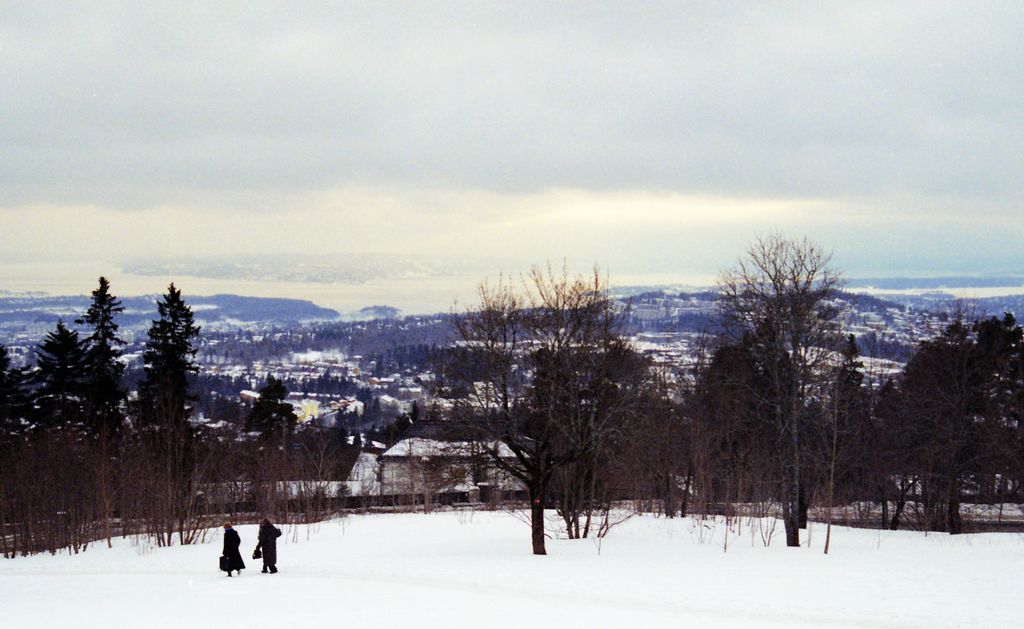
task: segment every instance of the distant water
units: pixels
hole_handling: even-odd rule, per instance
[[[48,264],[0,264],[0,291],[25,292],[39,291],[54,295],[74,295],[87,294],[95,288],[98,276],[105,275],[111,282],[113,292],[118,295],[142,295],[163,293],[172,281],[187,295],[209,295],[226,293],[258,297],[277,297],[307,300],[343,313],[350,313],[371,305],[387,305],[399,308],[405,314],[423,314],[459,310],[476,303],[478,286],[484,277],[477,275],[455,275],[436,277],[373,280],[362,284],[294,282],[216,279],[182,276],[174,277],[142,276],[125,273],[118,268],[98,263]],[[705,286],[713,284],[715,278],[710,275],[660,274],[623,274],[610,276],[613,286]]]
[[[880,289],[868,286],[857,286],[847,289],[851,292],[868,294],[883,298],[887,296],[917,296],[940,293],[950,295],[957,299],[982,299],[1012,295],[1024,295],[1024,286],[986,286],[982,287],[962,286],[954,286],[935,288]]]

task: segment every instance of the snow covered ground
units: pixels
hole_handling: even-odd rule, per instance
[[[824,526],[813,525],[810,548],[786,549],[780,524],[769,549],[745,526],[723,552],[723,526],[706,528],[689,519],[634,518],[612,531],[599,547],[595,540],[550,540],[548,557],[530,556],[528,526],[504,513],[444,512],[355,516],[310,528],[294,526],[281,539],[278,575],[263,575],[253,560],[240,578],[229,578],[216,570],[221,534],[205,545],[157,549],[123,540],[111,550],[100,544],[77,556],[39,556],[0,561],[0,626],[5,627],[519,627],[668,627],[695,626],[736,627],[1008,627],[1024,625],[1024,603],[1018,577],[1024,561],[1024,536],[1013,534],[943,535],[834,528],[831,555],[823,556]],[[254,547],[255,526],[240,526],[244,550]]]

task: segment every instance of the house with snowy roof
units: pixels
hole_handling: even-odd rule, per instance
[[[415,422],[399,440],[378,457],[381,497],[396,503],[421,504],[464,502],[495,502],[520,498],[525,494],[525,485],[498,467],[488,452],[487,443],[481,440],[479,432],[454,422],[433,420]],[[499,457],[511,459],[515,456],[505,445],[498,443]]]

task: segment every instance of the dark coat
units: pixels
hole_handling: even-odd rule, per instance
[[[259,531],[257,548],[261,550],[264,564],[268,565],[276,565],[277,556],[276,551],[276,546],[277,538],[281,536],[282,532],[276,527],[272,525],[261,525]]]
[[[240,570],[246,568],[239,550],[241,542],[239,535],[234,529],[226,529],[224,532],[224,543],[222,555],[228,557],[230,561],[230,570]]]

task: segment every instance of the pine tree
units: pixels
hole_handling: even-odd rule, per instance
[[[247,429],[257,431],[265,438],[270,438],[276,435],[280,435],[280,430],[289,430],[295,425],[296,419],[292,405],[285,402],[288,392],[282,381],[268,375],[265,385],[259,391],[260,397],[255,403],[247,419]]]
[[[86,340],[85,370],[88,380],[88,427],[94,436],[106,435],[111,436],[118,434],[123,423],[122,403],[126,396],[120,385],[125,367],[119,360],[122,353],[120,348],[126,343],[117,336],[118,325],[113,318],[124,310],[120,301],[109,292],[110,284],[106,277],[99,277],[99,287],[92,292],[92,303],[83,318],[76,320],[76,324],[90,326],[93,332]]]
[[[27,404],[24,392],[24,378],[21,370],[12,368],[9,354],[5,346],[0,345],[0,445],[16,437],[22,430],[22,421]]]
[[[159,318],[153,322],[149,330],[144,359],[145,376],[140,387],[140,419],[151,425],[163,428],[180,428],[186,425],[190,413],[189,376],[199,371],[194,359],[197,350],[193,344],[198,337],[201,328],[195,325],[191,310],[183,300],[179,289],[172,283],[163,299],[157,303]]]
[[[36,352],[35,391],[36,423],[43,427],[61,427],[82,422],[84,401],[86,388],[84,343],[79,338],[77,331],[68,329],[62,321],[58,321],[55,330],[47,335]]]
[[[5,437],[8,433],[12,417],[11,403],[13,395],[13,390],[10,365],[10,359],[6,347],[0,344],[0,430]]]
[[[199,371],[194,359],[197,350],[194,345],[200,330],[194,323],[192,311],[182,299],[180,291],[171,283],[166,295],[157,303],[159,318],[151,323],[144,355],[145,375],[139,389],[139,419],[150,430],[145,439],[150,447],[153,466],[151,479],[154,498],[161,507],[161,512],[153,526],[160,531],[159,544],[169,545],[176,533],[181,544],[193,542],[198,525],[195,517],[198,495],[196,489],[202,478],[196,454],[196,435],[188,421],[190,412],[189,377]]]

